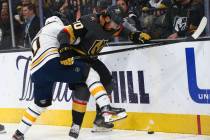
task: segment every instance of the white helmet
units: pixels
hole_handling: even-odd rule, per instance
[[[56,22],[61,25],[64,25],[62,21],[59,17],[55,16],[54,16],[47,18],[45,22],[45,25],[50,24],[48,23]]]

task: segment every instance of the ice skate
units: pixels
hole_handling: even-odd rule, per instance
[[[1,125],[0,123],[0,134],[5,133],[6,133],[4,125]]]
[[[76,140],[78,138],[80,130],[80,126],[78,125],[73,123],[69,133],[70,139],[71,140]]]
[[[13,140],[24,140],[24,134],[23,134],[18,130],[16,130],[14,135],[12,137]]]
[[[112,129],[114,126],[114,124],[110,122],[106,122],[104,121],[104,117],[100,114],[98,115],[97,115],[94,121],[94,126],[92,130],[90,131],[93,132],[107,132],[112,131]]]
[[[123,119],[127,117],[127,114],[124,108],[116,108],[112,107],[109,105],[105,106],[101,108],[102,115],[104,118],[104,122],[113,122]]]

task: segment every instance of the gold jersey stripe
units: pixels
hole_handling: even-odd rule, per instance
[[[81,104],[79,104],[75,102],[73,102],[72,109],[73,110],[78,112],[85,113],[86,111],[86,109],[87,105]]]
[[[65,28],[68,32],[70,36],[70,44],[73,44],[75,41],[76,40],[73,29],[71,25],[66,26]]]
[[[70,46],[72,50],[73,50],[78,53],[82,55],[86,55],[87,54],[83,51],[79,49],[75,48],[72,46]]]
[[[105,88],[102,86],[97,86],[97,87],[93,89],[90,91],[93,96],[94,96],[101,91],[104,91],[105,93]]]
[[[41,55],[33,62],[32,63],[30,69],[32,69],[41,63],[46,57],[46,55],[47,57],[49,53],[54,53],[58,52],[58,49],[56,48],[52,48],[48,50]]]

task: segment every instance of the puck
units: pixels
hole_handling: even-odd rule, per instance
[[[150,134],[154,134],[154,131],[149,131],[146,133]]]

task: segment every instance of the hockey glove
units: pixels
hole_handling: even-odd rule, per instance
[[[151,36],[149,34],[142,32],[131,32],[129,35],[130,40],[134,42],[135,43],[141,43],[141,44],[145,43],[151,39]]]
[[[63,48],[59,48],[59,51],[58,49],[60,56],[60,64],[67,66],[69,66],[73,64],[74,63],[74,59],[71,55],[71,48],[69,47],[61,47]]]

